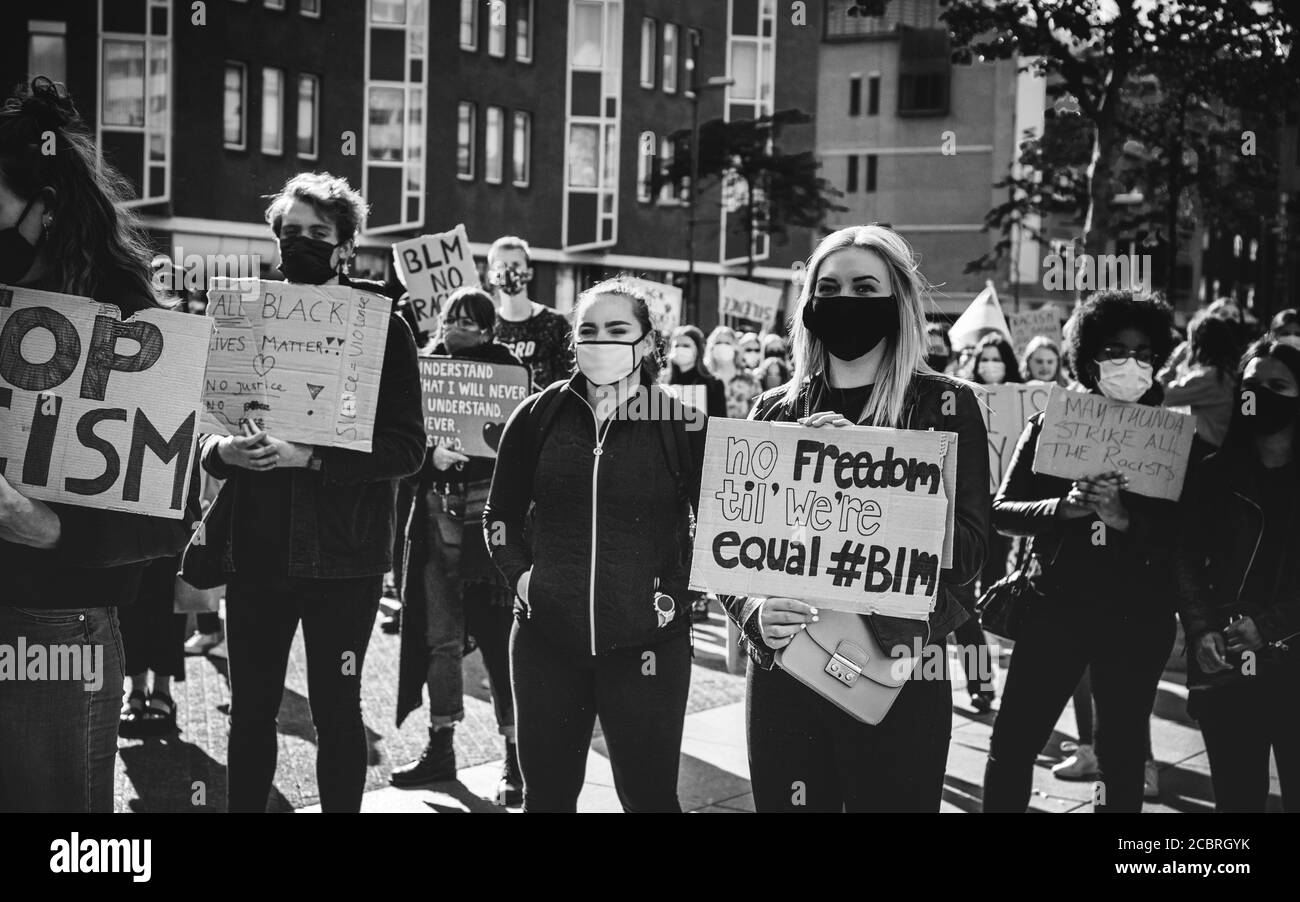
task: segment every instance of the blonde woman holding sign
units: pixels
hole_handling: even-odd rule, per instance
[[[928,287],[904,238],[884,226],[872,225],[842,229],[823,239],[807,263],[807,277],[791,319],[791,342],[796,369],[789,384],[761,395],[750,418],[829,429],[861,425],[956,432],[962,452],[958,455],[953,567],[941,572],[936,607],[926,622],[874,615],[865,619],[886,654],[900,647],[938,663],[942,678],[909,680],[882,721],[872,726],[857,720],[774,665],[775,654],[820,614],[814,605],[799,599],[724,597],[724,607],[744,632],[750,651],[747,704],[750,769],[756,807],[759,811],[938,811],[950,734],[951,690],[946,668],[945,637],[970,616],[955,600],[951,587],[969,583],[978,573],[985,557],[989,512],[987,433],[973,390],[963,382],[934,372],[926,362],[926,323],[922,305]]]

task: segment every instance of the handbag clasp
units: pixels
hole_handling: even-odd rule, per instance
[[[834,653],[825,668],[825,672],[834,677],[846,686],[852,687],[861,673],[861,669],[839,653]]]

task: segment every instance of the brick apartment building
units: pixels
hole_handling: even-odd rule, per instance
[[[267,196],[300,170],[324,170],[348,177],[373,207],[354,266],[378,274],[387,272],[392,242],[465,223],[479,257],[499,234],[522,234],[535,248],[534,297],[565,310],[578,290],[607,274],[628,269],[653,280],[686,282],[687,191],[648,192],[649,169],[663,158],[668,134],[690,126],[694,101],[701,121],[816,106],[820,10],[809,8],[806,25],[798,23],[774,0],[316,0],[46,0],[6,5],[0,13],[0,75],[8,85],[39,73],[66,82],[106,157],[137,187],[136,207],[162,250],[202,255],[257,254],[268,268],[276,257],[262,214]],[[731,227],[715,186],[705,183],[694,240],[699,308],[687,317],[708,328],[716,322],[716,285],[723,274],[743,275],[744,235],[721,241]],[[791,264],[810,253],[813,235],[794,229],[787,243],[760,241],[755,280],[786,285]],[[712,76],[730,77],[733,86],[690,94],[692,63],[702,83]],[[813,148],[812,125],[790,131],[784,141],[790,151]]]

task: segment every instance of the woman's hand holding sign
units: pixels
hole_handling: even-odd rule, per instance
[[[816,428],[826,426],[843,427],[856,425],[835,411],[826,411],[813,414],[809,417],[801,418],[797,421],[800,425]]]
[[[14,489],[4,477],[0,474],[0,540],[40,549],[52,549],[57,545],[62,529],[58,515],[43,502],[29,499]]]
[[[1129,526],[1129,514],[1119,493],[1127,486],[1127,480],[1122,474],[1111,472],[1087,479],[1076,480],[1070,492],[1066,497],[1066,502],[1078,512],[1075,516],[1083,515],[1082,511],[1095,513],[1100,520],[1110,527],[1125,532]]]
[[[795,599],[783,597],[770,597],[761,602],[755,616],[759,617],[759,627],[764,643],[773,650],[778,650],[788,644],[798,632],[806,628],[807,623],[818,621],[818,610],[809,604]]]

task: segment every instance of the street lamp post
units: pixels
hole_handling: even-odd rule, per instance
[[[724,77],[711,77],[701,86],[694,63],[698,58],[699,36],[696,32],[692,37],[693,45],[691,54],[687,61],[689,75],[692,107],[690,184],[687,239],[688,267],[687,290],[687,315],[694,320],[698,320],[697,297],[695,287],[695,248],[694,237],[698,210],[696,201],[699,191],[699,103],[702,90],[722,89],[735,84],[735,79]]]

